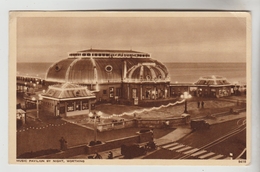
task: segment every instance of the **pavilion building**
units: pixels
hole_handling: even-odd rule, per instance
[[[96,98],[96,96],[90,91],[85,87],[70,83],[66,83],[62,84],[58,84],[50,86],[49,86],[48,90],[44,93],[42,95],[41,105],[42,111],[46,111],[49,112],[45,114],[51,114],[52,116],[69,117],[67,116],[83,115],[88,114],[91,110],[95,102]]]
[[[151,58],[151,54],[130,50],[111,50],[89,49],[86,50],[69,53],[69,57],[59,61],[50,66],[46,74],[45,81],[47,85],[51,85],[59,83],[67,83],[67,82],[87,87],[91,91],[95,93],[98,102],[128,101],[138,105],[139,101],[165,99],[170,97],[170,79],[168,71],[165,65],[158,61]]]
[[[178,83],[172,84],[170,85],[171,89],[171,96],[175,97],[180,96],[183,92],[188,91],[192,96],[203,97],[215,97],[217,98],[222,97],[229,96],[234,93],[234,86],[224,77],[211,75],[213,76],[205,76],[201,77],[194,83]]]

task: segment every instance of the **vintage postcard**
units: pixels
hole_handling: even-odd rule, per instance
[[[9,164],[41,164],[116,165],[120,164],[135,165],[249,165],[251,156],[251,108],[250,104],[251,94],[251,15],[247,12],[179,12],[141,11],[137,12],[123,11],[71,12],[15,12],[10,12],[9,100]]]

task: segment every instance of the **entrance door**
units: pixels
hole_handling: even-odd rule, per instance
[[[134,88],[132,90],[132,98],[135,98],[133,99],[137,98],[137,90],[138,89]]]

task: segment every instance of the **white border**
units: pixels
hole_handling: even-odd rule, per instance
[[[79,0],[75,0],[71,1],[67,0],[47,0],[40,2],[26,0],[22,1],[9,0],[7,1],[1,2],[1,11],[0,20],[3,25],[2,25],[0,34],[1,42],[0,52],[2,56],[1,61],[1,66],[0,70],[2,82],[0,91],[2,115],[0,129],[2,132],[0,139],[0,150],[1,154],[0,169],[2,171],[28,171],[28,166],[20,166],[8,165],[8,100],[8,74],[8,46],[8,11],[13,10],[109,10],[121,10],[125,9],[138,10],[144,9],[145,10],[204,10],[246,10],[251,11],[252,17],[252,94],[252,151],[251,164],[246,167],[207,167],[199,166],[193,167],[189,166],[185,167],[149,166],[138,167],[134,166],[123,166],[119,167],[107,166],[102,166],[97,168],[97,166],[88,166],[88,169],[85,169],[86,166],[63,166],[61,170],[61,166],[34,166],[30,166],[30,170],[44,171],[46,170],[50,171],[59,170],[67,171],[74,170],[93,170],[111,171],[116,169],[127,171],[145,170],[156,171],[160,170],[173,171],[214,171],[234,171],[238,172],[243,171],[259,171],[260,167],[259,160],[260,151],[259,116],[258,112],[260,111],[259,104],[259,64],[259,24],[260,20],[259,16],[260,2],[259,0],[237,0],[223,1],[203,0],[190,1],[188,0],[178,0],[173,2],[170,0],[164,1],[150,0],[136,0],[125,2],[118,0],[92,0],[86,0],[83,2]]]

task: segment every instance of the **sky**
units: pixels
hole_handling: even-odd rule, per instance
[[[246,19],[242,17],[209,17],[205,15],[205,17],[163,17],[153,16],[149,17],[137,16],[133,16],[123,17],[119,15],[111,17],[109,16],[92,17],[88,16],[80,17],[70,16],[72,17],[38,17],[19,17],[17,20],[17,62],[54,62],[68,57],[68,52],[78,51],[92,48],[97,49],[128,50],[133,50],[152,54],[152,58],[165,62],[246,62]]]

